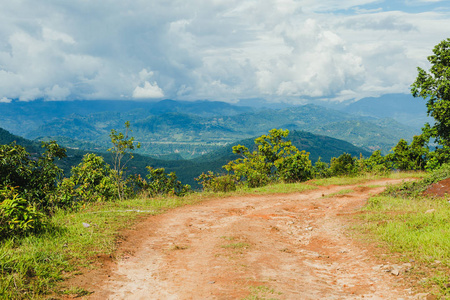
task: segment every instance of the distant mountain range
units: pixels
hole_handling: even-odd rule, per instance
[[[407,115],[414,120],[413,115],[426,116],[426,112],[413,105],[406,105],[408,97],[397,94],[395,102],[392,98],[381,98],[378,106],[375,98],[362,99],[345,107],[340,111],[326,108],[312,104],[275,109],[240,106],[222,102],[202,101],[187,102],[170,100],[155,102],[138,102],[122,101],[22,102],[0,103],[0,126],[16,134],[35,140],[55,139],[63,146],[82,150],[97,151],[105,151],[109,146],[109,134],[111,129],[121,130],[125,121],[131,121],[132,135],[143,145],[138,153],[150,155],[164,159],[194,158],[219,149],[227,144],[264,134],[273,128],[300,130],[341,139],[370,151],[381,149],[386,153],[402,138],[410,140],[414,134],[418,134],[421,130],[400,123],[394,119]],[[413,99],[414,104],[421,100]]]
[[[365,98],[341,108],[341,110],[347,113],[378,118],[391,118],[402,124],[418,129],[422,128],[425,123],[428,122],[432,123],[433,119],[427,116],[426,100],[419,98],[415,98],[411,95],[407,94],[388,94],[375,98]]]

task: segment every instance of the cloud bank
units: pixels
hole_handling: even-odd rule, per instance
[[[213,0],[176,1],[172,0],[132,1],[58,1],[46,0],[38,1],[25,0],[4,2],[0,14],[0,102],[6,102],[15,99],[29,101],[37,99],[56,100],[89,99],[142,99],[167,98],[187,100],[202,99],[229,101],[245,98],[264,98],[271,101],[301,101],[303,97],[336,100],[355,99],[387,93],[407,93],[416,75],[416,66],[428,68],[426,59],[435,45],[448,36],[450,25],[450,11],[444,4],[449,1],[415,0],[396,1],[354,0],[335,1],[289,0]]]

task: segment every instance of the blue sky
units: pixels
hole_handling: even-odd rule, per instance
[[[450,0],[410,0],[400,1],[344,0],[340,1],[286,0],[147,0],[125,1],[114,0],[96,1],[21,0],[4,2],[0,11],[0,102],[7,102],[13,99],[31,101],[35,99],[58,100],[89,99],[116,99],[147,100],[167,98],[185,100],[209,99],[232,102],[247,98],[263,98],[273,102],[284,101],[301,103],[305,98],[338,101],[392,93],[407,93],[416,75],[417,66],[428,68],[426,57],[431,54],[432,48],[443,39],[450,38]]]

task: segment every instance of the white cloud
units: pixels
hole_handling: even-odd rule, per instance
[[[134,89],[133,94],[133,98],[139,98],[143,99],[154,98],[160,98],[164,97],[164,94],[162,89],[158,86],[156,82],[150,83],[146,80],[143,87],[138,86]]]
[[[4,97],[0,99],[0,103],[11,103],[12,101],[12,99],[9,99],[5,97]]]
[[[416,12],[389,1],[369,0],[320,1],[310,0],[195,0],[183,2],[172,0],[134,1],[111,0],[106,2],[75,0],[70,2],[46,0],[38,2],[25,0],[4,2],[0,11],[0,98],[30,100],[41,98],[50,100],[77,99],[160,98],[230,100],[241,98],[263,97],[269,100],[291,99],[307,96],[341,100],[346,97],[361,97],[389,92],[407,92],[416,72],[416,66],[427,66],[426,58],[437,43],[447,37],[450,24],[450,11],[436,9],[443,1],[409,0],[405,3],[415,7]]]

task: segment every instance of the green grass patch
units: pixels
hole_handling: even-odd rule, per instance
[[[328,194],[323,196],[323,198],[330,198],[341,195],[349,194],[354,192],[354,190],[350,189],[343,189],[339,191],[334,193]]]
[[[227,249],[246,249],[250,247],[250,244],[243,242],[236,242],[238,243],[233,243],[225,245],[223,245],[220,247]]]
[[[393,179],[418,178],[423,178],[429,175],[427,172],[411,171],[406,172],[392,172],[385,174],[379,175],[381,174],[374,174],[368,173],[352,177],[334,177],[318,179],[309,180],[308,183],[315,186],[344,185],[351,185],[362,184],[369,181],[374,180],[386,178]]]
[[[300,183],[278,183],[256,188],[248,189],[250,188],[244,188],[240,191],[241,193],[264,194],[290,193],[294,193],[303,192],[305,191],[317,189],[317,187],[313,186],[310,185],[304,182]]]
[[[360,216],[364,222],[360,229],[370,235],[370,239],[376,239],[379,243],[387,245],[392,252],[401,254],[407,260],[413,259],[427,275],[431,289],[443,296],[450,296],[450,289],[448,289],[450,265],[450,205],[446,199],[436,199],[421,197],[405,198],[386,196],[378,196],[370,199],[363,210],[364,214]]]
[[[251,286],[249,289],[251,294],[246,297],[242,299],[245,300],[271,300],[280,299],[275,297],[280,295],[283,293],[275,291],[273,288],[268,287],[264,285],[259,285],[261,286]]]

